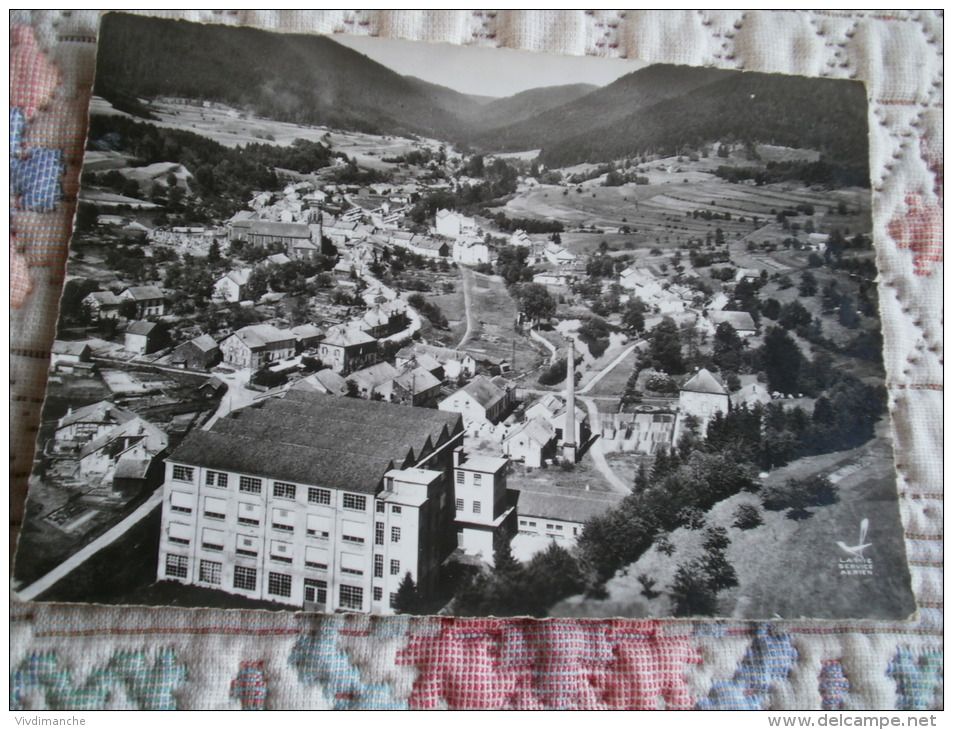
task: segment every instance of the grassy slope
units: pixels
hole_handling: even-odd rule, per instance
[[[731,543],[726,556],[737,572],[739,585],[720,594],[720,616],[748,619],[785,618],[858,619],[903,620],[915,610],[904,548],[889,441],[880,436],[859,449],[803,459],[774,472],[765,482],[783,482],[789,477],[821,472],[828,474],[845,465],[861,465],[859,469],[844,477],[838,484],[840,503],[812,510],[812,516],[802,521],[790,520],[784,513],[763,511],[764,525],[746,532],[732,526],[735,511],[740,504],[759,504],[756,495],[741,493],[714,506],[708,514],[708,524],[727,527]],[[681,528],[670,535],[676,552],[669,557],[653,549],[607,584],[610,596],[606,601],[582,601],[577,597],[556,606],[552,615],[591,616],[671,616],[671,602],[663,591],[670,585],[678,565],[699,555],[702,532]],[[873,560],[873,576],[840,575],[839,562],[846,554],[837,545],[838,540],[850,545],[856,544],[861,519],[870,520],[865,556]],[[655,579],[662,596],[649,600],[644,597],[637,577],[643,574]]]

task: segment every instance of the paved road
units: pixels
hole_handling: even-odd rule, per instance
[[[33,583],[16,593],[21,600],[27,601],[32,600],[58,582],[98,552],[112,543],[145,518],[161,504],[163,492],[160,488],[133,512],[102,535],[68,558],[51,571]]]
[[[238,370],[230,373],[215,373],[215,375],[227,385],[227,392],[223,395],[219,407],[213,416],[202,426],[202,430],[209,430],[221,418],[233,411],[251,404],[259,393],[245,387],[251,375],[251,370]]]

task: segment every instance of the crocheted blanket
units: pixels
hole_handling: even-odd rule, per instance
[[[868,91],[874,224],[887,377],[903,524],[919,614],[913,622],[785,622],[478,619],[345,616],[11,603],[11,706],[22,709],[383,709],[387,708],[518,709],[812,709],[926,710],[941,707],[942,653],[942,57],[943,13],[931,11],[328,11],[164,11],[163,16],[302,32],[355,34],[740,69],[863,80]],[[12,11],[11,16],[11,487],[12,522],[19,525],[39,420],[82,158],[99,16],[96,11]]]

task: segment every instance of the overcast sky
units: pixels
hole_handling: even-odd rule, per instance
[[[508,96],[530,88],[578,83],[586,83],[603,86],[623,75],[647,65],[643,62],[591,57],[569,57],[513,50],[428,43],[335,34],[332,39],[359,52],[403,75],[414,76],[464,93],[498,97]]]

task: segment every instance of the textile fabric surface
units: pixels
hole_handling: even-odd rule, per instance
[[[868,96],[873,210],[888,383],[902,515],[919,612],[911,622],[719,622],[394,618],[13,603],[11,630],[11,706],[27,709],[537,708],[922,710],[939,708],[942,671],[942,201],[942,12],[931,11],[324,11],[163,11],[164,16],[300,32],[341,33],[643,60],[863,80]],[[11,11],[11,511],[14,527],[19,523],[39,420],[82,156],[99,18],[98,11]]]

